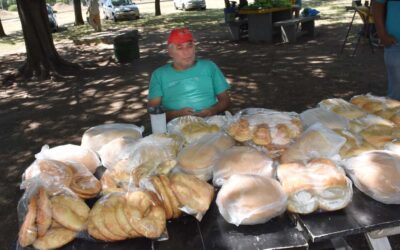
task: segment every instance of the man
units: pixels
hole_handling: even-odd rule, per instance
[[[168,54],[172,59],[172,63],[169,63],[155,70],[152,75],[149,88],[148,103],[149,107],[162,105],[166,111],[167,119],[168,120],[181,116],[192,115],[203,117],[214,115],[226,110],[230,103],[230,98],[228,92],[229,86],[224,76],[220,70],[213,62],[208,60],[196,59],[194,39],[192,33],[186,28],[178,28],[171,31],[168,40]]]
[[[385,46],[384,53],[384,58],[387,71],[388,81],[388,97],[395,99],[400,100],[400,44],[399,46],[400,38],[400,0],[377,0],[373,2],[373,7],[372,11],[375,21],[376,29],[381,42]]]

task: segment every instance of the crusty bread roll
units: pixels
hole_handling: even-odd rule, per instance
[[[240,120],[230,125],[228,129],[228,133],[236,140],[242,142],[252,139],[253,136],[252,131],[250,128],[249,122],[245,119],[240,119]]]
[[[253,148],[245,146],[236,146],[229,149],[222,154],[216,163],[214,169],[214,173],[213,182],[216,186],[220,186],[231,176],[235,174],[255,174],[272,177],[273,173],[273,169],[272,166],[273,162],[271,159],[261,152]]]
[[[37,239],[33,244],[34,248],[39,250],[43,250],[56,249],[72,241],[75,237],[77,233],[75,231],[64,228],[52,228],[42,237]]]
[[[278,216],[286,210],[287,203],[287,197],[279,183],[272,178],[255,175],[245,174],[241,175],[233,175],[224,183],[217,196],[216,202],[221,214],[227,222],[237,225],[251,225],[264,223],[274,217]]]
[[[265,145],[263,146],[270,144],[272,141],[270,128],[269,128],[268,124],[260,124],[255,127],[253,135],[253,142],[258,145]]]
[[[278,178],[282,184],[284,190],[288,195],[288,210],[295,213],[306,214],[316,211],[318,208],[324,211],[331,211],[343,208],[350,202],[352,195],[351,181],[345,177],[344,171],[340,168],[331,160],[323,158],[318,158],[310,161],[305,165],[301,163],[294,163],[282,164],[278,166],[277,173]]]
[[[346,161],[346,167],[356,187],[374,199],[387,204],[400,204],[400,155],[388,151],[369,151]]]
[[[19,233],[19,244],[23,247],[30,245],[36,240],[37,236],[37,227],[35,223],[37,212],[37,199],[34,195],[29,201],[28,207],[27,208],[27,212],[25,216],[23,224],[21,226]]]

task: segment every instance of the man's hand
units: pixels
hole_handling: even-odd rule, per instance
[[[193,115],[195,114],[194,109],[190,108],[185,108],[178,111],[179,112],[179,116],[184,116]]]
[[[392,45],[397,44],[397,43],[396,39],[392,36],[387,34],[385,34],[380,37],[381,41],[382,44],[386,47],[390,47]]]
[[[210,116],[214,115],[214,113],[211,108],[209,109],[205,109],[199,112],[197,112],[196,111],[195,116],[204,117]]]

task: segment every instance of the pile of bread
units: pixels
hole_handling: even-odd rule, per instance
[[[399,144],[395,141],[400,135],[396,116],[400,105],[397,101],[368,95],[354,97],[350,102],[340,99],[323,100],[317,109],[311,109],[300,114],[262,109],[244,109],[231,118],[205,119],[190,116],[175,119],[167,125],[169,133],[142,137],[143,128],[128,124],[107,124],[88,129],[84,134],[81,146],[67,145],[51,148],[45,147],[24,174],[26,194],[21,200],[27,204],[21,215],[24,222],[20,230],[20,244],[26,246],[32,244],[35,248],[44,249],[61,246],[76,237],[76,232],[86,232],[96,240],[113,241],[139,237],[158,239],[164,237],[166,220],[177,218],[184,213],[194,215],[199,221],[207,211],[214,197],[214,188],[207,181],[220,188],[216,200],[219,211],[227,222],[237,225],[248,225],[263,223],[287,211],[304,214],[321,211],[333,211],[346,207],[352,199],[352,183],[345,173],[351,177],[358,189],[377,200],[389,204],[400,204],[400,169]],[[32,183],[38,182],[45,190],[50,204],[55,204],[45,218],[49,226],[44,234],[39,218],[43,218],[36,204],[41,193]],[[83,212],[74,210],[70,205],[91,198],[99,198],[84,217]],[[64,214],[72,224],[58,215],[58,202],[68,202]],[[99,181],[93,174],[99,165],[103,165],[106,170]],[[58,201],[55,190],[60,187],[65,197]]]

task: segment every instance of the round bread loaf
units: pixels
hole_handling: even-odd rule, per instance
[[[237,225],[251,225],[263,223],[281,214],[286,210],[287,202],[287,197],[278,181],[271,178],[255,175],[245,174],[243,175],[234,175],[229,178],[222,187],[217,196],[216,202],[221,214],[227,222]]]

